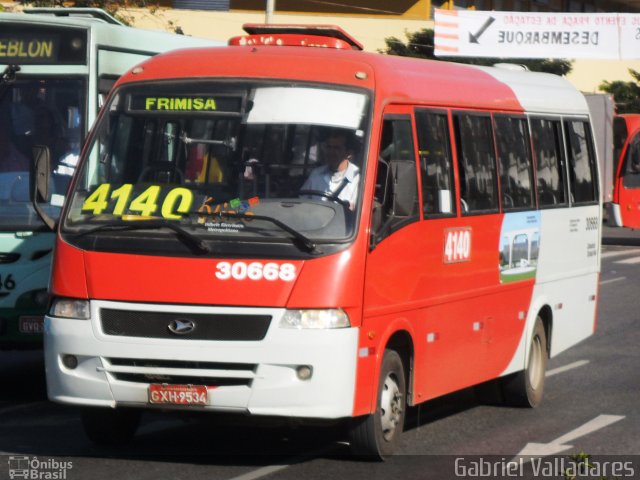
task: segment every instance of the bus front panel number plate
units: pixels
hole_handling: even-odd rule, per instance
[[[154,404],[185,405],[207,405],[207,386],[194,385],[177,385],[151,384],[149,387],[149,403]]]
[[[20,316],[18,328],[20,333],[31,334],[42,334],[44,329],[44,316]]]

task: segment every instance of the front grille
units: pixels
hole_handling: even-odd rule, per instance
[[[32,255],[30,260],[35,261],[46,256],[53,251],[51,250],[53,249],[46,249],[45,250],[41,250],[35,251]]]
[[[238,363],[216,362],[187,361],[175,360],[153,359],[112,358],[108,358],[107,361],[112,365],[119,366],[142,367],[148,367],[184,369],[228,370],[247,371],[255,372],[257,365],[253,364]]]
[[[132,311],[109,309],[101,309],[100,315],[102,330],[106,335],[132,337],[195,340],[248,341],[258,341],[264,339],[271,321],[271,315],[208,314],[186,314],[166,312]],[[173,321],[183,324],[192,322],[195,328],[185,333],[176,333],[169,328]]]
[[[19,253],[11,252],[0,252],[0,264],[8,264],[13,263],[19,260],[20,256],[20,254]]]
[[[104,358],[105,371],[109,373],[115,380],[138,383],[152,383],[183,384],[214,386],[251,386],[252,381],[255,376],[257,368],[256,364],[229,363],[223,362],[208,362],[142,359],[118,358]]]
[[[116,380],[137,383],[163,383],[175,385],[196,385],[215,386],[219,387],[224,386],[250,386],[252,379],[237,379],[190,376],[164,375],[141,374],[121,373],[111,373]]]

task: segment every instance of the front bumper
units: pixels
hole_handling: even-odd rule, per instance
[[[169,407],[196,410],[238,412],[259,415],[322,419],[333,419],[351,416],[353,412],[358,338],[358,329],[298,330],[281,328],[277,325],[285,309],[136,304],[117,302],[91,301],[91,320],[45,318],[45,358],[49,399],[63,403],[91,406],[126,406],[149,407],[148,390],[151,383],[207,385],[208,393],[207,406]],[[192,314],[270,315],[272,319],[265,337],[256,341],[225,341],[130,337],[104,334],[99,313],[105,307],[111,310],[173,312],[181,316]],[[300,380],[295,370],[300,366],[310,366],[313,373],[309,380]],[[78,360],[77,368],[69,369],[62,361],[63,355],[75,355]]]

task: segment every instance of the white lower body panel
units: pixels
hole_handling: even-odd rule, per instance
[[[358,329],[306,330],[279,328],[278,323],[285,309],[178,306],[91,301],[92,318],[88,320],[45,318],[45,357],[49,398],[54,401],[78,405],[111,407],[120,406],[150,407],[148,389],[151,383],[205,384],[209,387],[207,406],[187,407],[196,410],[238,412],[260,415],[326,419],[349,417],[353,411],[358,337]],[[100,320],[100,308],[131,311],[173,312],[183,317],[190,314],[271,315],[272,319],[264,339],[253,341],[190,340],[183,337],[172,339],[105,335]],[[300,366],[311,366],[312,376],[307,380],[299,379],[296,370]],[[62,361],[64,354],[78,357],[78,366],[73,369],[67,368]]]
[[[567,209],[550,209],[541,211],[540,245],[538,266],[526,323],[517,349],[511,361],[501,375],[505,375],[525,369],[528,359],[528,348],[536,318],[543,308],[549,308],[551,312],[551,330],[550,357],[555,356],[592,335],[595,327],[600,261],[601,218],[599,205],[592,205]]]

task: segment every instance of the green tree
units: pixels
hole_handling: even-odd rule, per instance
[[[628,69],[630,75],[634,78],[635,82],[615,81],[609,82],[604,80],[599,86],[600,90],[613,95],[616,105],[618,113],[640,113],[640,72],[636,71],[632,69]]]
[[[416,32],[406,32],[406,41],[402,41],[396,37],[389,37],[385,38],[386,48],[380,50],[380,53],[413,57],[452,61],[460,63],[488,66],[498,63],[513,63],[526,66],[529,70],[550,73],[558,75],[565,75],[571,72],[572,68],[572,63],[567,60],[539,59],[488,58],[470,57],[436,57],[434,54],[434,29],[423,29]]]

